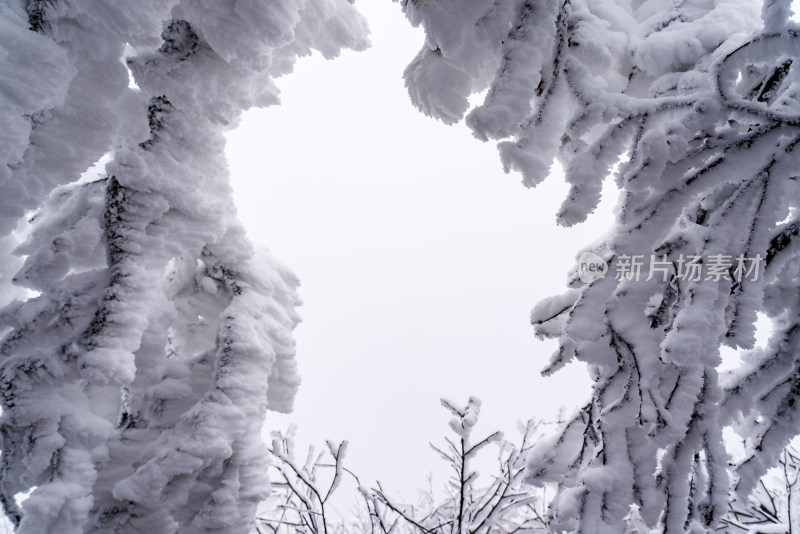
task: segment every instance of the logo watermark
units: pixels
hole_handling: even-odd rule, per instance
[[[731,255],[714,254],[703,257],[699,255],[688,255],[680,254],[675,260],[668,260],[666,255],[649,255],[649,262],[644,261],[647,256],[620,254],[613,263],[615,281],[647,281],[660,277],[661,281],[666,282],[674,275],[677,279],[685,281],[712,281],[717,282],[724,280],[738,282],[747,279],[754,282],[758,280],[765,260],[758,254],[754,257],[748,257],[742,254],[735,258]],[[578,260],[578,274],[581,281],[588,284],[605,277],[609,270],[608,263],[596,254],[587,251],[582,253]]]
[[[578,261],[578,274],[581,281],[587,284],[591,283],[600,278],[604,278],[608,270],[608,264],[603,258],[591,252],[587,251],[581,254]]]

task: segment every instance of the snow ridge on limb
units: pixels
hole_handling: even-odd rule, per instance
[[[504,168],[521,172],[526,186],[543,180],[555,156],[562,161],[570,190],[556,217],[565,226],[583,221],[599,202],[602,183],[618,163],[615,178],[621,194],[613,230],[589,250],[609,265],[606,275],[585,283],[579,280],[581,266],[569,276],[570,292],[537,305],[530,316],[538,336],[559,339],[559,348],[544,372],[554,372],[574,358],[588,364],[594,381],[591,400],[566,423],[560,435],[535,447],[527,469],[533,483],[558,482],[559,490],[550,509],[553,527],[564,532],[624,533],[633,509],[649,527],[668,533],[713,531],[724,514],[732,487],[745,495],[800,427],[797,345],[798,315],[797,180],[800,107],[798,88],[800,29],[789,20],[789,1],[765,1],[761,13],[752,1],[630,3],[619,1],[484,2],[480,8],[445,11],[448,2],[409,2],[402,3],[411,22],[424,27],[436,53],[411,64],[410,94],[417,107],[450,123],[455,116],[438,113],[428,102],[448,101],[480,139],[497,139]],[[755,321],[758,311],[772,318],[778,327],[766,349],[751,351],[740,371],[719,377],[720,345],[749,350],[755,343]],[[730,471],[721,429],[734,424],[749,444],[744,464]],[[431,69],[454,69],[469,79],[447,86],[422,74]],[[484,55],[472,66],[463,51],[486,35]],[[484,103],[471,110],[459,107],[471,93],[488,89]],[[496,72],[487,78],[477,67],[494,64]],[[491,21],[492,29],[480,28],[479,21]]]
[[[234,126],[244,109],[278,102],[273,78],[290,72],[295,59],[316,49],[333,58],[344,48],[365,48],[366,23],[346,0],[239,0],[232,2],[150,0],[125,4],[112,1],[13,0],[0,6],[1,118],[12,127],[0,134],[0,232],[3,251],[14,246],[16,227],[26,238],[15,249],[24,261],[4,260],[0,276],[14,269],[13,281],[37,294],[16,293],[18,298],[0,308],[0,440],[0,501],[21,532],[248,532],[258,503],[269,492],[265,466],[266,448],[258,438],[266,409],[289,412],[299,383],[291,331],[298,322],[295,277],[265,252],[253,248],[236,219],[224,156],[224,131]],[[68,186],[105,154],[110,158],[104,172]],[[32,490],[20,507],[14,495]]]

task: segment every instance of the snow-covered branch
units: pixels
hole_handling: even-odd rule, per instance
[[[267,409],[289,411],[298,383],[291,332],[298,321],[295,277],[264,251],[253,248],[236,218],[224,155],[224,132],[235,126],[244,109],[278,103],[274,78],[290,72],[296,58],[316,50],[332,58],[342,49],[365,47],[366,23],[346,0],[212,1],[147,0],[139,2],[12,0],[0,4],[0,250],[8,256],[13,248],[20,261],[4,259],[0,271],[0,440],[0,500],[21,534],[49,532],[242,532],[249,531],[258,502],[268,493],[265,450],[258,433]],[[21,506],[15,495],[31,492]]]
[[[662,532],[709,532],[721,523],[732,485],[746,495],[800,428],[797,333],[800,327],[796,235],[800,125],[799,77],[800,28],[789,19],[789,1],[768,0],[761,11],[751,0],[700,3],[563,0],[474,2],[402,2],[410,23],[424,27],[427,41],[405,73],[411,99],[420,110],[449,123],[463,118],[479,140],[496,139],[504,168],[522,173],[524,185],[534,186],[546,177],[555,158],[561,161],[570,190],[555,217],[564,226],[582,222],[597,207],[605,178],[612,175],[621,194],[612,231],[582,252],[591,254],[593,271],[579,262],[568,278],[569,291],[537,305],[530,317],[538,336],[557,339],[560,345],[544,372],[553,373],[574,359],[588,364],[594,383],[590,400],[563,428],[561,434],[534,447],[527,478],[534,483],[557,482],[560,488],[548,512],[556,530],[617,534],[629,527],[632,508],[645,524]],[[748,453],[742,465],[730,471],[721,429],[732,424],[747,438]],[[743,367],[720,379],[721,346],[748,351]],[[777,327],[766,349],[755,349],[755,322],[759,312],[771,318]],[[468,96],[485,91],[484,102],[469,110]]]

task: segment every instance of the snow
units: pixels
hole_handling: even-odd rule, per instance
[[[259,428],[267,410],[290,412],[299,383],[292,331],[299,321],[296,277],[267,252],[252,246],[236,217],[224,154],[225,133],[236,126],[244,109],[279,103],[275,78],[290,73],[296,58],[318,51],[326,58],[367,47],[365,20],[344,0],[147,1],[122,5],[111,1],[9,1],[0,7],[0,118],[7,127],[0,135],[0,249],[18,255],[0,270],[4,290],[11,280],[26,290],[9,291],[0,310],[1,502],[21,532],[245,532],[269,488]],[[790,244],[796,209],[797,79],[798,31],[786,1],[766,1],[760,16],[751,0],[623,3],[610,0],[561,2],[443,0],[401,3],[411,23],[425,30],[425,43],[403,75],[412,101],[422,112],[449,124],[464,120],[478,139],[497,141],[503,169],[520,173],[527,188],[541,183],[559,159],[570,188],[556,217],[564,227],[583,222],[597,208],[604,182],[614,170],[621,194],[615,228],[589,249],[615,269],[624,258],[659,256],[678,264],[680,258],[767,258],[764,276],[743,283],[726,276],[643,280],[609,276],[581,285],[572,272],[567,293],[538,305],[531,314],[537,335],[557,339],[560,347],[545,371],[552,374],[573,359],[587,364],[594,381],[591,400],[568,420],[559,435],[537,444],[529,460],[529,481],[560,483],[550,511],[554,529],[622,533],[633,506],[648,527],[674,532],[709,530],[723,515],[731,486],[746,494],[800,428],[797,368],[796,248]],[[733,424],[746,438],[746,456],[730,478],[721,430]],[[743,368],[720,379],[722,344],[751,351]],[[473,398],[463,410],[451,405],[454,430],[465,439],[481,407]],[[765,348],[753,349],[758,311],[775,321],[775,332]],[[83,173],[108,154],[104,177],[80,182]],[[469,97],[485,92],[484,103],[473,106]],[[20,506],[13,496],[31,490]]]
[[[754,2],[729,0],[718,2],[518,2],[510,19],[495,17],[497,3],[478,12],[467,8],[449,17],[447,39],[440,38],[446,23],[441,12],[404,4],[409,21],[426,29],[426,42],[435,52],[415,59],[413,71],[450,68],[467,75],[494,61],[498,67],[492,80],[474,74],[448,87],[422,74],[410,84],[410,99],[426,114],[438,113],[430,102],[445,101],[454,105],[439,107],[438,118],[451,123],[463,114],[479,140],[497,139],[504,170],[519,172],[526,187],[540,184],[556,157],[563,163],[570,190],[557,215],[560,225],[580,224],[597,207],[604,180],[614,172],[621,193],[615,228],[589,249],[617,273],[632,258],[659,258],[672,264],[669,279],[608,276],[582,282],[572,273],[569,292],[536,305],[531,317],[537,335],[559,339],[559,347],[544,373],[552,374],[574,358],[588,365],[594,380],[592,399],[567,421],[559,435],[536,446],[529,460],[529,479],[536,484],[559,482],[559,490],[549,510],[555,530],[621,533],[632,505],[649,527],[671,532],[711,530],[725,513],[732,481],[746,495],[792,436],[798,433],[794,346],[797,317],[796,306],[778,295],[795,281],[796,270],[777,262],[760,277],[735,281],[724,269],[724,259],[778,257],[791,247],[786,218],[796,208],[795,152],[798,97],[791,62],[797,57],[797,27],[789,19],[789,2],[766,2],[760,14]],[[748,349],[754,347],[757,312],[768,312],[782,323],[768,349],[752,352],[752,365],[719,383],[720,345]],[[722,427],[740,422],[751,454],[729,480],[728,456],[722,445]],[[472,67],[462,52],[474,38],[477,20],[491,20],[496,25],[486,46],[495,59],[479,56]],[[705,275],[687,279],[678,272],[685,258],[700,258]],[[486,100],[471,110],[462,111],[464,99],[488,85]],[[765,423],[755,427],[746,423],[762,418]]]
[[[148,1],[121,5],[114,2],[13,2],[0,6],[0,116],[7,127],[0,136],[0,218],[4,252],[13,248],[24,263],[3,262],[3,283],[14,268],[14,282],[37,293],[8,292],[17,298],[0,311],[2,415],[2,501],[21,532],[141,532],[227,532],[248,530],[259,501],[267,495],[266,450],[258,435],[266,410],[290,411],[299,382],[292,331],[298,321],[297,279],[267,252],[252,247],[236,218],[224,155],[224,132],[236,125],[244,109],[278,103],[273,78],[289,73],[296,58],[316,50],[334,58],[342,48],[362,49],[367,45],[365,21],[343,0],[287,0],[278,4],[257,2]],[[94,180],[80,177],[106,154],[105,172]],[[13,495],[34,489],[19,508]]]

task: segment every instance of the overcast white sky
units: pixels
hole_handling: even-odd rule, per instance
[[[538,375],[555,346],[534,339],[528,312],[539,299],[565,290],[566,274],[579,252],[605,231],[610,222],[610,204],[606,198],[601,214],[576,229],[557,228],[553,217],[567,189],[555,176],[534,191],[523,188],[517,175],[504,175],[494,145],[477,142],[464,126],[448,127],[424,116],[411,106],[401,78],[403,70],[422,44],[422,35],[408,26],[397,5],[388,1],[358,2],[372,29],[373,48],[364,53],[349,53],[330,63],[315,57],[301,61],[295,73],[281,80],[282,106],[250,112],[238,130],[229,136],[229,157],[241,216],[253,240],[266,245],[302,279],[303,322],[296,332],[303,383],[291,417],[271,416],[269,424],[280,427],[296,421],[302,441],[321,444],[325,438],[351,440],[347,464],[368,481],[378,478],[388,487],[405,491],[423,485],[428,471],[442,472],[427,444],[445,435],[448,417],[437,401],[442,396],[462,404],[470,394],[483,399],[482,433],[502,429],[513,435],[515,421],[534,416],[552,419],[562,404],[573,406],[587,399],[589,383],[584,370],[576,365],[547,380]]]

